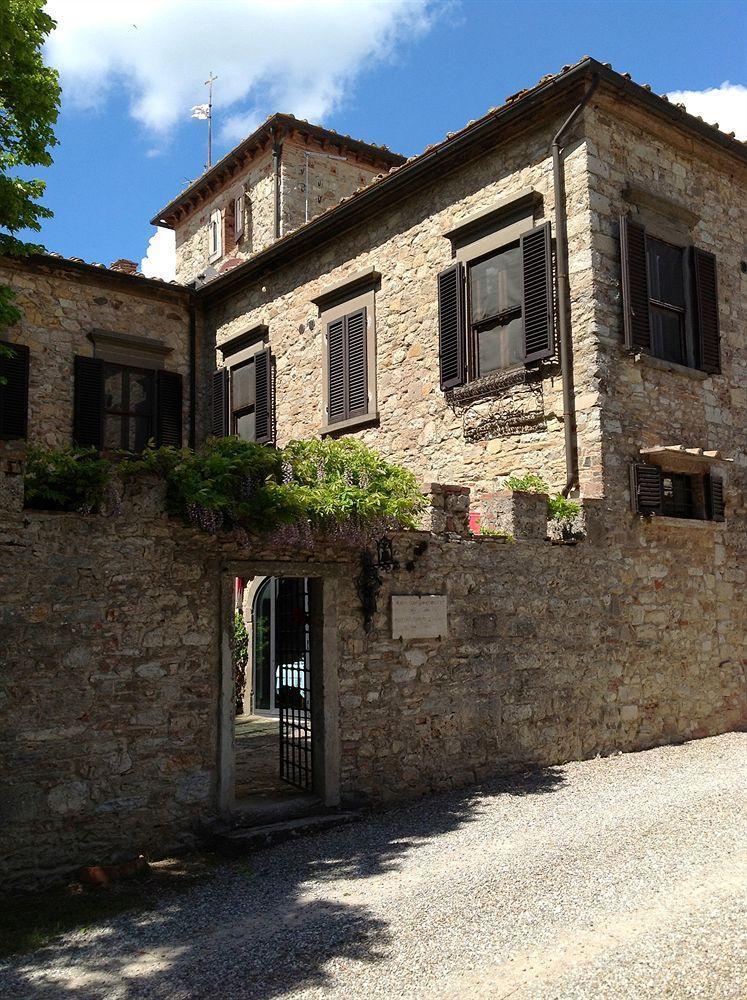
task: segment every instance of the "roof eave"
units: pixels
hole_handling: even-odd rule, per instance
[[[167,222],[167,217],[181,207],[185,202],[197,196],[201,188],[220,177],[221,172],[232,169],[234,162],[241,157],[254,155],[258,149],[262,149],[279,134],[286,134],[294,130],[324,139],[330,143],[370,157],[373,162],[377,160],[391,163],[404,162],[405,157],[381,147],[347,136],[339,135],[321,126],[315,125],[282,113],[276,113],[263,123],[252,133],[194,181],[162,209],[150,220],[151,225],[172,228],[176,228]]]

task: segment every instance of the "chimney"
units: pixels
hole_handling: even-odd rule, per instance
[[[118,259],[110,264],[110,269],[113,270],[128,274],[133,274],[137,273],[138,267],[137,263],[131,260],[125,259]]]

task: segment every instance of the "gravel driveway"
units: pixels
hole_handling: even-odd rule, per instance
[[[91,931],[76,933],[0,969],[0,995],[9,1000],[59,997],[178,1000],[293,997],[386,998],[661,998],[743,998],[746,994],[744,925],[744,784],[747,737],[731,734],[679,746],[573,764],[422,801],[325,834],[263,851],[246,863],[219,869],[213,879],[165,902],[155,913],[123,916]]]

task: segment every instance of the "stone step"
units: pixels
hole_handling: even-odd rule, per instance
[[[211,845],[221,853],[231,856],[236,856],[247,853],[291,839],[323,832],[329,829],[359,821],[362,815],[357,812],[345,811],[319,814],[289,819],[279,822],[249,827],[233,826],[225,826],[213,829],[210,834]]]

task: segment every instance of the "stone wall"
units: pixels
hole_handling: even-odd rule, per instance
[[[371,633],[365,633],[356,585],[357,553],[320,546],[312,552],[268,551],[206,536],[162,516],[164,488],[147,482],[131,486],[118,517],[20,511],[19,454],[4,453],[0,470],[9,488],[0,489],[0,617],[5,645],[0,730],[2,876],[12,883],[48,880],[81,864],[106,863],[142,851],[156,855],[194,842],[198,827],[218,813],[220,632],[231,611],[220,607],[221,584],[228,566],[247,579],[271,558],[280,566],[306,562],[309,576],[335,576],[337,697],[329,708],[339,724],[342,799],[376,803],[419,795],[534,764],[549,764],[726,731],[745,721],[746,612],[743,588],[722,594],[734,570],[721,558],[728,525],[704,521],[688,539],[688,560],[682,558],[680,530],[662,521],[644,521],[591,500],[585,504],[587,539],[575,545],[553,544],[539,536],[516,541],[471,537],[465,521],[470,499],[464,489],[435,488],[430,532],[402,532],[393,539],[398,568],[385,574]],[[448,597],[448,635],[441,640],[392,640],[389,614],[391,594],[435,594]]]
[[[612,512],[600,501],[585,502],[586,539],[578,544],[552,544],[542,530],[523,540],[406,534],[395,538],[394,551],[400,568],[385,575],[372,633],[367,638],[356,624],[352,606],[345,621],[339,683],[343,794],[355,800],[379,802],[462,785],[531,764],[547,765],[704,736],[738,727],[746,722],[747,608],[743,591],[731,585],[736,570],[723,562],[725,526],[704,521],[688,540],[688,560],[682,560],[681,533],[674,522],[643,520],[627,512]],[[447,594],[448,639],[392,640],[389,613],[392,594]],[[455,517],[460,517],[462,495],[455,495]],[[418,557],[416,547],[425,540],[428,548]]]
[[[94,345],[89,336],[96,330],[149,338],[160,341],[171,350],[162,366],[183,376],[183,432],[186,445],[189,422],[189,294],[186,289],[92,266],[68,266],[66,262],[49,258],[35,261],[0,260],[0,282],[11,287],[16,294],[15,303],[22,313],[22,319],[2,333],[2,339],[26,345],[30,348],[29,390],[29,441],[51,447],[63,447],[72,444],[73,410],[73,368],[75,355],[94,356]]]
[[[282,185],[282,236],[297,228],[306,221],[306,152],[310,153],[308,165],[309,192],[308,209],[309,220],[352,194],[358,189],[367,185],[380,169],[361,161],[350,151],[323,147],[313,141],[303,142],[296,138],[284,141],[281,163]]]
[[[375,217],[310,254],[236,290],[227,301],[211,307],[206,317],[208,335],[214,331],[217,344],[259,324],[266,323],[277,366],[277,428],[279,441],[316,435],[325,422],[322,411],[322,328],[312,299],[333,283],[372,266],[381,273],[381,286],[375,295],[376,337],[377,422],[351,432],[428,481],[436,479],[467,484],[516,472],[538,472],[555,488],[565,484],[561,382],[558,363],[547,365],[535,384],[515,386],[493,398],[463,405],[447,400],[439,387],[436,274],[451,262],[451,244],[444,233],[469,215],[523,189],[534,188],[543,197],[534,222],[553,219],[554,211],[550,143],[561,117],[523,133]],[[601,479],[596,340],[592,333],[591,258],[588,236],[590,212],[586,172],[586,148],[579,133],[569,139],[566,161],[573,327],[576,332],[575,370],[583,492],[599,496]],[[523,426],[515,433],[491,430],[491,421],[518,419]]]

